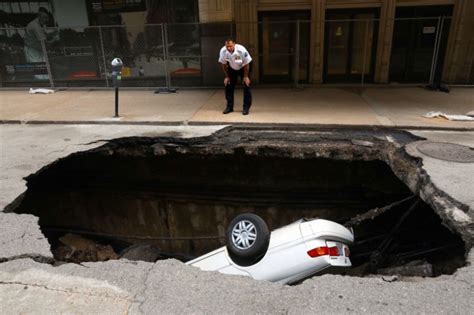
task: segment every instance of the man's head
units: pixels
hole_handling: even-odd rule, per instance
[[[44,7],[40,7],[38,11],[38,20],[40,25],[42,26],[46,25],[49,21],[49,17],[50,15],[49,11],[45,8]]]
[[[225,42],[225,46],[228,52],[233,53],[235,48],[235,43],[233,39],[227,39]]]

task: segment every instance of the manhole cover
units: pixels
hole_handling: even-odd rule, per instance
[[[461,163],[474,163],[474,149],[467,146],[449,143],[439,142],[432,142],[426,141],[416,145],[418,151],[426,155],[437,159]]]

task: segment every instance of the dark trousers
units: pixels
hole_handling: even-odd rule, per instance
[[[228,71],[230,82],[225,88],[225,94],[227,102],[227,106],[233,107],[234,103],[234,95],[235,85],[239,76],[243,82],[244,72],[243,68],[239,70],[235,70],[228,66]],[[251,105],[252,101],[251,88],[243,83],[244,90],[243,105],[243,109],[249,109]]]

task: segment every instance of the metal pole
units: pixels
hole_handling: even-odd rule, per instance
[[[50,65],[45,43],[44,40],[41,40],[41,44],[43,52],[43,56],[45,61],[50,85],[51,88],[54,89],[54,82],[52,76]]]
[[[438,16],[438,21],[436,34],[434,48],[432,60],[431,72],[430,73],[429,84],[432,85],[434,81],[437,59],[440,38],[439,38],[441,33],[440,30],[442,22],[442,20],[441,15],[439,18]]]
[[[162,32],[163,52],[164,66],[165,76],[166,86],[169,90],[170,86],[170,81],[167,64],[168,55],[168,51],[167,47],[168,43],[167,36],[167,31],[166,27],[167,27],[166,23],[163,23],[162,26]]]
[[[119,100],[118,96],[119,94],[119,90],[117,86],[115,88],[115,113],[114,117],[119,117]]]
[[[369,24],[369,20],[366,21],[365,38],[364,48],[363,57],[362,73],[361,80],[361,85],[365,84],[364,83],[365,74],[366,64],[366,60],[368,41],[368,36]]]
[[[104,73],[106,81],[106,86],[108,89],[109,85],[109,82],[107,72],[107,67],[105,55],[104,47],[103,43],[102,30],[101,26],[99,26],[99,34],[101,49],[103,60]]]
[[[468,69],[468,73],[466,83],[469,84],[474,84],[474,82],[470,82],[471,74],[471,73],[473,66],[474,54],[471,54],[471,58],[469,67]],[[468,48],[469,50],[469,47]]]
[[[299,67],[300,59],[299,61],[300,47],[300,21],[298,20],[296,20],[296,47],[295,66],[295,79],[294,77],[295,83],[295,87],[298,88],[299,82]]]
[[[170,77],[168,71],[167,60],[169,55],[168,48],[168,41],[167,34],[166,23],[162,23],[164,24],[161,24],[161,31],[163,47],[163,54],[164,70],[165,74],[166,86],[165,88],[160,88],[154,93],[175,93],[176,89],[170,89],[171,83]]]

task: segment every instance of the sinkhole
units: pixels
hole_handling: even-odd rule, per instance
[[[73,154],[47,166],[26,178],[28,188],[13,210],[17,213],[29,213],[38,217],[41,230],[49,239],[55,259],[60,262],[99,261],[123,257],[149,261],[166,258],[175,258],[186,261],[224,245],[225,232],[230,221],[239,213],[252,212],[262,217],[271,230],[304,218],[323,218],[353,227],[356,241],[351,247],[352,268],[339,272],[360,276],[376,273],[405,272],[409,275],[435,276],[452,273],[464,264],[465,245],[460,236],[445,227],[438,215],[412,192],[399,177],[408,176],[418,162],[400,154],[400,148],[387,141],[379,134],[356,133],[338,135],[322,133],[263,131],[259,133],[235,130],[220,136],[185,139],[166,137],[128,138],[113,140],[93,150]],[[387,162],[398,158],[397,177]],[[413,141],[405,135],[399,135],[399,142]],[[375,208],[384,209],[375,215],[368,210]]]

